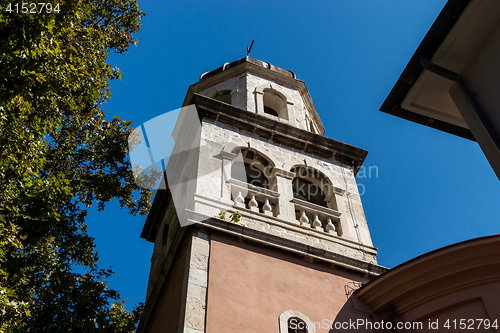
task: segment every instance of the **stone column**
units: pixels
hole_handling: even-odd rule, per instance
[[[232,205],[231,190],[231,186],[228,182],[231,178],[231,172],[232,162],[235,158],[238,155],[224,150],[222,150],[219,155],[222,160],[222,168],[221,191],[221,201],[228,203]]]
[[[277,187],[276,191],[280,194],[278,202],[278,207],[279,213],[278,218],[284,220],[295,223],[299,223],[296,221],[294,205],[291,201],[293,198],[293,190],[292,181],[295,176],[295,174],[291,172],[276,168],[273,169],[273,174],[275,177],[277,183]]]
[[[236,89],[230,93],[231,99],[231,105],[239,107],[239,89]]]
[[[353,241],[358,242],[354,225],[354,221],[353,216],[354,212],[352,211],[353,207],[350,207],[349,202],[347,196],[352,194],[348,193],[342,189],[334,189],[335,198],[337,205],[337,210],[342,213],[339,223],[339,230],[337,230],[338,234],[344,238],[349,239]]]
[[[256,108],[255,112],[259,114],[263,114],[264,112],[264,105],[263,94],[264,94],[262,90],[257,90],[257,88],[254,92],[255,96],[256,104],[255,106]]]
[[[185,303],[184,312],[184,316],[181,315],[181,325],[183,333],[201,333],[205,332],[206,303],[206,299],[208,283],[208,265],[210,248],[209,237],[207,234],[195,231],[192,236],[191,243],[190,252],[187,258],[188,262],[186,268],[188,276],[184,299]]]
[[[338,226],[336,231],[338,235],[346,238],[350,238],[350,233],[347,225],[348,221],[346,220],[347,216],[350,212],[346,206],[345,197],[345,190],[333,186],[332,197],[335,202],[335,207],[331,207],[341,213],[340,221],[338,221]]]

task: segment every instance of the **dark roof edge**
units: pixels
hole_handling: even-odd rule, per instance
[[[451,134],[473,141],[476,141],[471,131],[468,129],[455,125],[433,118],[422,115],[408,110],[400,107],[398,103],[399,109],[395,108],[390,110],[380,110],[388,114],[407,120],[442,131]]]
[[[432,58],[434,54],[447,36],[471,0],[449,0],[444,7],[415,52],[381,107],[380,111],[443,131],[452,134],[474,141],[475,140],[470,130],[432,118],[423,116],[401,108],[401,104],[404,99],[411,88],[423,71],[423,66],[419,63],[422,57]]]
[[[159,189],[157,190],[152,203],[149,214],[147,215],[146,220],[141,233],[140,237],[150,242],[154,242],[159,225],[158,221],[162,221],[158,217],[164,213],[166,206],[161,204],[167,200],[171,200],[171,196],[170,191],[167,184],[166,189]],[[165,179],[163,175],[162,184]]]

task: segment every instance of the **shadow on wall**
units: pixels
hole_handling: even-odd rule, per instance
[[[384,328],[386,328],[387,321],[382,322],[379,318],[372,315],[368,307],[358,300],[355,295],[350,295],[348,299],[333,321],[329,323],[329,333],[340,332],[355,332],[359,333],[368,332],[392,332],[390,329],[383,329],[381,325],[383,322]],[[324,327],[320,330],[316,329],[316,331],[324,332]]]

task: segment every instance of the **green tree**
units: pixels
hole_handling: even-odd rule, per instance
[[[123,54],[136,42],[132,35],[140,29],[140,20],[144,14],[139,10],[136,0],[52,0],[52,13],[25,14],[5,11],[10,2],[1,0],[0,27],[0,152],[0,332],[133,332],[141,312],[140,306],[130,313],[125,310],[117,292],[107,286],[105,281],[112,271],[100,269],[93,239],[87,232],[85,220],[88,208],[95,204],[102,210],[106,203],[114,199],[133,214],[147,214],[153,193],[135,186],[127,155],[127,139],[132,129],[131,123],[116,117],[109,121],[100,106],[110,97],[109,81],[122,77],[120,71],[106,62],[110,52]],[[158,175],[151,175],[153,183]]]

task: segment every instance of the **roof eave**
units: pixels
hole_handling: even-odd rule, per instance
[[[471,0],[449,0],[437,18],[420,44],[382,105],[380,111],[433,128],[474,141],[474,137],[469,129],[458,126],[430,117],[424,116],[402,108],[401,104],[414,84],[422,73],[423,68],[419,60],[423,57],[431,59],[450,32]]]

